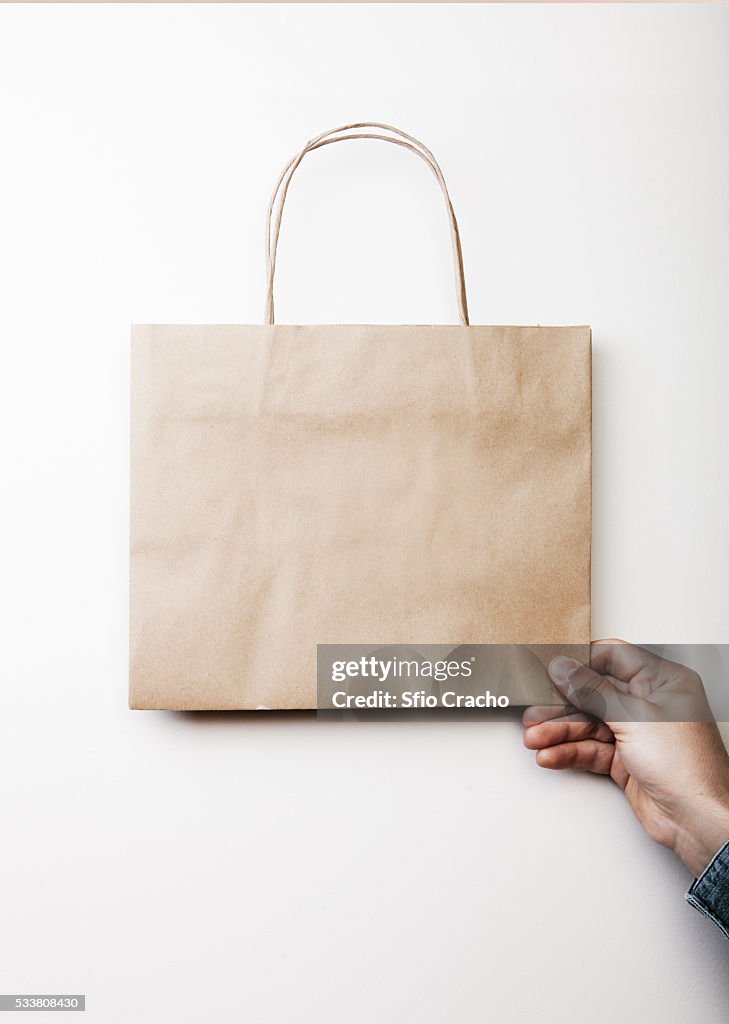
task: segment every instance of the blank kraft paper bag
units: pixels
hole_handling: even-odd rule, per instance
[[[591,438],[591,363],[589,327],[469,326],[458,226],[441,171],[431,152],[411,136],[389,126],[366,123],[339,128],[315,138],[286,166],[268,211],[268,292],[264,326],[134,326],[132,341],[130,705],[142,709],[301,709],[317,707],[317,644],[588,644],[590,636]],[[273,283],[282,210],[292,175],[307,153],[336,142],[370,138],[406,147],[429,165],[443,193],[453,241],[460,326],[275,326]],[[555,700],[548,680],[513,672],[500,686],[515,704]]]

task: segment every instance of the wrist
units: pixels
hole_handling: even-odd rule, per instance
[[[697,879],[702,874],[716,854],[729,839],[729,799],[713,799],[697,801],[679,825],[672,848]]]

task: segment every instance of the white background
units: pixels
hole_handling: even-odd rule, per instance
[[[648,642],[729,642],[728,435],[729,317],[729,8],[700,6],[34,7],[0,8],[0,290],[2,294],[2,687],[0,691],[0,991],[88,993],[88,1020],[102,1022],[404,1022],[631,1021],[724,1024],[729,997],[728,944],[682,897],[691,878],[678,862],[643,836],[617,788],[604,779],[545,774],[522,747],[518,717],[474,723],[324,724],[306,716],[185,715],[126,711],[128,378],[129,322],[260,322],[263,304],[262,218],[271,186],[287,157],[318,131],[355,119],[385,120],[421,136],[441,160],[461,223],[473,323],[591,323],[595,349],[594,633]],[[313,153],[292,187],[282,241],[278,311],[286,322],[450,322],[456,318],[442,197],[426,169],[408,153],[375,143],[358,143]]]

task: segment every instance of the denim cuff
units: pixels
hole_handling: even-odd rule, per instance
[[[729,840],[716,854],[700,877],[693,882],[686,894],[686,901],[715,923],[725,936],[729,939]]]

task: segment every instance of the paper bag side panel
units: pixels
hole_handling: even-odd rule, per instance
[[[135,327],[133,345],[130,703],[136,708],[303,708],[316,706],[316,643],[586,643],[590,637],[591,405],[589,328],[323,327]],[[533,691],[522,693],[514,680],[512,701],[532,700]]]

